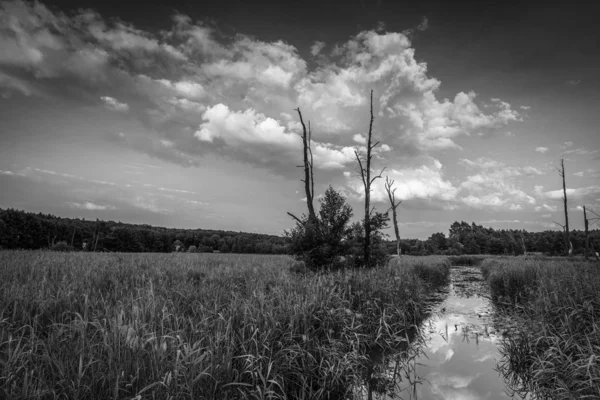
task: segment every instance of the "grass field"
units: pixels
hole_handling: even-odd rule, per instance
[[[504,342],[505,361],[500,367],[515,389],[522,392],[534,392],[538,398],[569,399],[600,398],[600,364],[598,359],[600,352],[600,267],[597,263],[560,258],[544,259],[507,258],[485,260],[480,268],[489,283],[493,300],[504,309],[510,312],[523,323],[523,330],[509,336]]]
[[[12,398],[161,399],[292,399],[347,398],[358,385],[363,385],[370,370],[369,352],[376,347],[385,354],[406,345],[408,331],[422,320],[426,295],[447,280],[449,263],[444,257],[398,258],[384,268],[317,274],[294,274],[290,268],[294,261],[285,256],[228,255],[222,254],[134,254],[56,253],[36,251],[0,251],[0,397]]]

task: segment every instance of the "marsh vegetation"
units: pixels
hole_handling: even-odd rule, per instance
[[[422,322],[427,296],[446,282],[449,264],[444,258],[403,258],[380,268],[297,274],[290,271],[293,260],[287,256],[170,254],[116,254],[60,253],[33,251],[6,251],[0,253],[0,386],[4,398],[175,399],[197,398],[218,399],[236,398],[339,399],[351,396],[354,387],[364,383],[373,367],[369,355],[375,348],[389,355],[407,343],[407,330]]]

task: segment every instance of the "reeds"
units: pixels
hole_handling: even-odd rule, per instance
[[[341,271],[324,274],[301,274],[289,272],[294,260],[284,256],[185,254],[106,254],[9,251],[0,253],[0,388],[6,398],[169,399],[338,399],[350,397],[355,386],[363,384],[369,370],[369,352],[376,348],[389,353],[406,343],[406,332],[421,322],[427,294],[443,281],[445,264],[435,260],[414,267],[406,260],[377,269]]]
[[[523,329],[517,332],[511,332],[504,341],[502,349],[504,356],[500,368],[516,391],[523,393],[530,392],[533,398],[571,399],[576,398],[600,398],[600,364],[597,359],[600,352],[600,270],[598,264],[563,260],[487,260],[481,267],[489,283],[495,302],[518,312],[511,314],[522,322]]]

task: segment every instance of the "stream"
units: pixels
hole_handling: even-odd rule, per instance
[[[496,314],[494,307],[489,297],[489,289],[478,267],[459,266],[451,269],[449,286],[432,300],[431,315],[421,326],[421,344],[418,355],[409,364],[410,376],[403,376],[395,395],[378,396],[374,392],[371,398],[435,400],[439,399],[482,400],[509,399],[508,390],[503,378],[496,369],[501,356],[498,350],[499,343],[503,335],[510,335],[515,326],[513,322]]]

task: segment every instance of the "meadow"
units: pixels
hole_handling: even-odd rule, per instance
[[[509,333],[502,344],[503,360],[499,368],[517,394],[530,393],[530,398],[551,399],[571,399],[600,398],[600,364],[598,360],[600,353],[600,265],[596,262],[587,262],[582,259],[556,258],[531,258],[485,259],[481,265],[482,271],[489,284],[493,301],[513,319],[517,320],[521,329]]]
[[[107,253],[64,253],[37,251],[0,251],[0,398],[61,399],[336,399],[351,398],[356,389],[372,378],[375,368],[371,354],[392,354],[409,347],[410,333],[425,318],[428,295],[447,282],[450,263],[445,257],[407,257],[392,260],[386,267],[321,273],[297,273],[291,257],[270,255]]]

